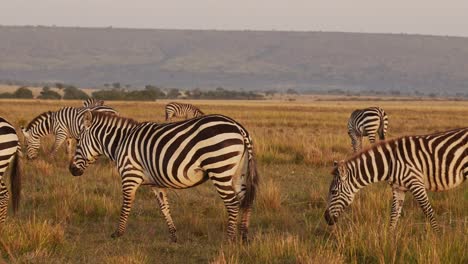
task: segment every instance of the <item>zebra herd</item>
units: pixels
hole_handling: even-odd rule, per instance
[[[56,153],[66,139],[70,160],[69,169],[72,175],[79,176],[103,154],[114,162],[121,177],[123,201],[117,228],[111,237],[118,237],[124,234],[137,189],[142,185],[150,185],[167,224],[171,240],[177,242],[176,228],[172,219],[166,190],[192,188],[210,179],[224,203],[228,213],[227,236],[230,241],[236,239],[238,228],[243,240],[247,240],[251,211],[258,189],[259,179],[252,139],[248,131],[240,124],[229,117],[218,114],[205,115],[202,111],[193,105],[170,102],[165,109],[166,122],[178,117],[186,120],[160,124],[152,122],[139,122],[119,115],[117,111],[98,100],[90,99],[83,103],[83,107],[65,107],[55,112],[46,112],[39,115],[21,130],[24,135],[28,160],[37,158],[41,138],[48,134],[55,134],[55,141],[51,156]],[[426,191],[444,191],[457,187],[468,178],[468,127],[422,136],[408,136],[380,142],[362,152],[362,137],[368,137],[373,144],[377,135],[384,141],[388,126],[388,117],[384,110],[376,106],[352,112],[348,122],[348,132],[355,155],[345,161],[335,161],[332,182],[329,189],[327,207],[324,214],[327,223],[333,225],[360,189],[374,182],[385,181],[391,185],[393,194],[391,211],[390,228],[394,229],[399,218],[406,192],[411,192],[428,218],[434,230],[439,231]],[[20,192],[21,175],[20,164],[21,148],[14,127],[4,119],[0,119],[0,223],[5,220],[9,196],[2,175],[13,160],[11,184],[14,212],[18,208]],[[71,157],[73,139],[77,140],[76,149]]]

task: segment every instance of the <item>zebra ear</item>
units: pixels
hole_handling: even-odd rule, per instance
[[[92,117],[93,119],[91,111],[87,110],[86,111],[85,113],[84,111],[83,118],[83,124],[85,128],[89,128],[91,126],[92,122]]]
[[[333,165],[334,168],[337,168],[338,166],[338,161],[334,160]]]
[[[29,136],[29,134],[26,129],[22,126],[21,127],[21,131],[24,136],[27,137]]]

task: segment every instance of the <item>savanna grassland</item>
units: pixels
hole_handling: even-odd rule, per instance
[[[425,134],[468,125],[468,102],[438,101],[311,101],[307,102],[253,101],[195,101],[205,113],[221,113],[232,117],[244,125],[253,135],[261,179],[260,189],[252,216],[249,244],[224,242],[227,215],[221,200],[210,182],[191,189],[169,192],[172,215],[178,230],[179,243],[170,243],[167,228],[150,188],[143,186],[138,191],[126,234],[118,239],[111,239],[110,234],[116,229],[121,203],[120,180],[113,164],[103,157],[80,177],[70,176],[64,147],[54,160],[45,155],[52,147],[51,137],[46,139],[39,158],[33,161],[24,160],[23,196],[19,213],[15,216],[10,213],[0,232],[1,257],[8,262],[17,263],[287,263],[468,263],[468,192],[467,183],[452,191],[441,193],[430,193],[430,198],[442,231],[441,235],[434,234],[411,194],[407,195],[402,216],[395,234],[388,232],[391,190],[385,182],[364,188],[334,228],[327,226],[323,218],[331,176],[330,172],[333,161],[351,156],[351,148],[346,128],[347,119],[353,109],[376,105],[383,107],[389,115],[389,138],[410,134]],[[31,101],[1,101],[0,114],[18,127],[26,124],[37,115],[48,110],[56,110],[65,105],[80,106],[81,101]],[[163,122],[165,101],[148,103],[107,102],[124,116],[138,120]]]

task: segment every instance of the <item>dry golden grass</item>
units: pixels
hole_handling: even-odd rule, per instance
[[[391,192],[387,184],[377,184],[363,189],[335,227],[328,227],[323,219],[332,161],[349,157],[351,148],[346,129],[346,122],[352,110],[377,104],[387,111],[390,121],[388,138],[392,138],[408,134],[424,134],[468,125],[468,102],[430,101],[418,102],[406,101],[298,101],[292,102],[270,101],[192,101],[207,113],[221,113],[232,117],[244,125],[253,135],[262,179],[258,198],[252,215],[251,232],[252,242],[245,244],[224,242],[226,215],[224,207],[214,188],[209,182],[192,189],[169,192],[173,218],[178,229],[179,243],[174,244],[169,241],[167,227],[149,187],[139,189],[126,234],[121,239],[111,239],[110,236],[117,224],[121,201],[119,177],[112,163],[102,158],[80,177],[73,177],[68,171],[64,148],[55,160],[46,159],[44,152],[50,151],[52,140],[48,138],[39,159],[32,162],[25,161],[24,194],[19,214],[10,216],[0,232],[0,245],[1,257],[11,262],[26,263],[315,263],[467,263],[468,225],[468,191],[466,183],[459,188],[449,192],[429,194],[443,233],[439,236],[434,234],[411,195],[407,196],[402,217],[395,234],[388,232]],[[1,101],[0,116],[5,117],[17,126],[24,125],[37,115],[48,110],[56,110],[63,106],[81,106],[79,101],[19,101]],[[162,122],[165,101],[152,102],[108,102],[123,115],[142,121],[148,120]]]

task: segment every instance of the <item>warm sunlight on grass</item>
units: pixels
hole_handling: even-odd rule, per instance
[[[23,263],[468,263],[468,194],[467,183],[450,192],[429,194],[442,232],[440,237],[433,232],[415,201],[408,195],[396,233],[388,232],[392,190],[385,183],[373,185],[361,191],[334,228],[327,226],[323,218],[333,160],[347,158],[352,152],[346,129],[347,120],[353,109],[377,105],[383,107],[389,115],[389,138],[410,134],[424,134],[468,125],[468,102],[430,101],[298,101],[294,102],[268,101],[190,101],[207,113],[221,113],[234,118],[246,127],[253,135],[261,179],[259,194],[252,215],[249,244],[224,242],[224,236],[227,217],[223,203],[210,182],[191,189],[168,192],[173,218],[178,231],[179,243],[175,244],[170,242],[167,228],[150,188],[143,186],[138,191],[126,234],[117,240],[109,238],[117,225],[121,202],[120,179],[114,165],[103,158],[93,165],[80,177],[70,176],[64,147],[53,161],[46,157],[52,146],[51,136],[46,139],[39,158],[33,162],[24,159],[23,197],[19,213],[15,216],[10,212],[0,231],[0,261]],[[17,126],[25,125],[38,114],[65,106],[81,106],[79,101],[14,101],[2,100],[0,114]],[[107,102],[124,116],[141,121],[163,122],[165,101],[152,102]]]

